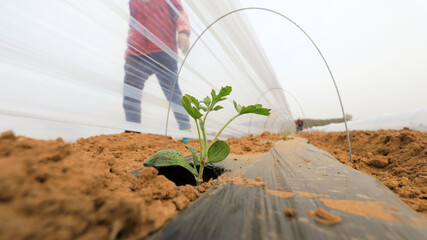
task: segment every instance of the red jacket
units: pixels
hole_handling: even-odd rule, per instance
[[[129,4],[131,17],[130,22],[130,27],[128,37],[128,47],[126,51],[126,57],[129,55],[146,55],[151,53],[164,51],[161,45],[150,40],[150,34],[143,31],[144,27],[168,47],[176,53],[177,51],[176,36],[176,32],[184,32],[189,36],[190,32],[190,28],[176,13],[168,4],[165,0],[130,0]],[[179,0],[169,0],[172,4],[188,22],[188,18],[181,5]]]

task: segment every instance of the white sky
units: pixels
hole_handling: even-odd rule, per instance
[[[395,1],[385,0],[367,1],[317,0],[293,1],[265,0],[241,0],[244,7],[265,7],[284,14],[303,28],[311,37],[319,47],[329,64],[336,80],[346,112],[352,114],[356,120],[390,112],[398,112],[427,106],[427,41],[427,0]],[[307,117],[316,117],[339,116],[340,109],[333,102],[338,100],[330,78],[320,58],[308,41],[298,35],[294,27],[272,14],[252,11],[247,13],[251,20],[284,88],[290,91],[299,101]],[[302,71],[296,76],[289,76],[286,65],[293,61]],[[323,98],[318,95],[323,92]],[[330,109],[323,106],[330,105]]]

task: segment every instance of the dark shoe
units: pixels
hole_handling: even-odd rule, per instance
[[[125,133],[140,133],[140,132],[128,130],[125,130]]]

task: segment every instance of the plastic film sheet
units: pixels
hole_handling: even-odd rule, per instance
[[[377,116],[365,119],[359,120],[354,120],[347,123],[350,130],[368,130],[375,131],[381,129],[401,129],[405,127],[415,130],[422,131],[427,131],[427,108],[420,108],[407,111],[391,113],[382,114]],[[345,127],[343,123],[336,123],[324,126],[314,127],[311,129],[314,131],[323,131],[332,132],[345,131]]]
[[[240,178],[259,178],[266,183],[265,187],[223,183],[215,189],[211,188],[199,199],[175,218],[170,223],[147,239],[155,239],[424,239],[427,234],[427,224],[425,218],[406,205],[392,192],[377,180],[340,163],[328,153],[313,146],[304,139],[296,138],[292,140],[280,142],[265,155],[251,156],[234,156],[222,162],[223,167],[236,172]],[[341,218],[341,222],[329,225],[314,220],[307,211],[313,211],[322,207],[325,211]],[[295,214],[292,218],[285,215],[285,208],[295,209]],[[237,162],[232,158],[241,158]]]
[[[190,135],[195,138],[195,133],[184,133],[179,130],[195,128],[195,123],[188,118],[179,101],[180,96],[185,93],[201,98],[209,95],[211,89],[219,90],[221,86],[229,85],[233,87],[233,91],[223,110],[210,116],[206,125],[208,135],[212,135],[235,113],[232,104],[233,99],[243,105],[259,103],[273,110],[271,117],[243,116],[234,121],[223,133],[223,137],[233,137],[264,132],[294,131],[293,118],[283,91],[269,91],[281,87],[276,75],[253,29],[244,12],[230,15],[218,22],[202,36],[189,54],[189,48],[209,25],[225,14],[240,8],[240,1],[211,0],[191,1],[167,0],[97,0],[93,1],[73,0],[14,1],[6,0],[0,2],[0,111],[2,131],[10,129],[32,137],[51,138],[48,131],[60,133],[67,140],[77,139],[76,132],[83,133],[79,136],[129,130],[164,134],[166,126],[169,102],[172,98],[168,129],[168,135]],[[185,55],[188,54],[175,88],[172,87]]]

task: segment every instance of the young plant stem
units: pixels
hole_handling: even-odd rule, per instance
[[[229,124],[236,118],[241,115],[239,114],[237,114],[237,115],[231,118],[221,129],[214,138],[211,144],[213,144],[217,139],[222,132],[228,125]]]
[[[200,185],[198,184],[199,178],[200,177],[193,174],[194,177],[197,185]],[[195,166],[196,172],[197,170]]]
[[[203,154],[203,160],[201,161],[208,160],[206,159],[207,157],[207,153],[208,149],[207,144],[207,139],[204,126],[205,122],[203,121],[201,121],[201,128],[203,136],[204,145]]]
[[[201,185],[202,182],[203,184],[203,178],[204,164],[201,163],[200,165],[199,172],[198,180],[197,178],[196,181],[197,186]]]
[[[205,114],[204,119],[203,117],[203,122],[205,122],[208,114],[211,110],[209,108],[208,110]]]
[[[202,140],[200,132],[200,128],[198,123],[196,119],[195,119],[197,130],[198,135],[199,139],[200,151],[201,155],[203,151]],[[203,156],[200,156],[200,160],[201,158]],[[193,167],[196,169],[196,166]]]
[[[195,119],[197,130],[198,135],[199,139],[200,151],[201,154],[199,164],[199,174],[200,175],[196,176],[195,175],[196,185],[200,185],[201,184],[200,179],[203,181],[203,179],[200,174],[203,174],[203,162],[202,164],[203,158],[202,153],[204,149],[202,145],[202,139],[201,137],[199,124],[196,119]],[[194,166],[194,170],[195,168],[197,172],[197,166]]]
[[[203,120],[199,120],[200,122],[200,126],[203,136],[203,152],[201,148],[201,152],[201,158],[199,170],[199,180],[197,181],[197,185],[200,185],[203,181],[203,177],[204,165],[207,159],[207,140],[204,125],[205,122]],[[202,147],[201,141],[200,140],[201,147]]]

